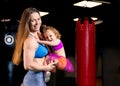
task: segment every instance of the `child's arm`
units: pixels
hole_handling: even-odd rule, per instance
[[[52,41],[40,40],[37,41],[40,43],[45,44],[50,46],[54,46],[58,45],[58,44],[60,40]]]

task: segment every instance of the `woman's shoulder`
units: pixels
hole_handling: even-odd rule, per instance
[[[31,37],[27,37],[25,41],[24,42],[24,46],[23,44],[24,47],[22,48],[27,49],[35,49],[39,46],[38,45],[35,39]]]
[[[32,45],[37,43],[37,42],[34,37],[30,36],[28,36],[24,42],[24,44],[29,45],[27,44]]]

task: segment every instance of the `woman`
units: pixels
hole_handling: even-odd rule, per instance
[[[29,7],[31,8],[27,8],[23,11],[20,21],[16,38],[15,47],[15,49],[13,55],[13,62],[15,65],[19,65],[22,60],[23,60],[24,69],[28,71],[25,76],[23,80],[23,86],[46,86],[44,78],[44,71],[50,71],[54,69],[56,64],[58,63],[56,61],[52,61],[48,63],[50,64],[45,64],[46,62],[45,56],[48,54],[48,49],[43,45],[37,42],[38,38],[39,38],[37,33],[40,33],[40,28],[42,23],[41,18],[41,17],[39,12],[40,11],[35,8]],[[42,39],[42,34],[41,37]]]

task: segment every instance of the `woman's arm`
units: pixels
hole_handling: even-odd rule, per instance
[[[41,71],[52,71],[50,70],[54,69],[55,65],[53,64],[57,64],[55,62],[51,62],[51,63],[47,65],[43,65],[44,59],[43,58],[41,59],[35,59],[34,57],[37,46],[37,44],[36,40],[32,38],[28,38],[24,43],[23,55],[24,67],[26,70],[30,70]],[[37,61],[38,60],[40,61]]]

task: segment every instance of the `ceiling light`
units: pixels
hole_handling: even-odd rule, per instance
[[[73,5],[75,6],[86,7],[90,8],[101,5],[103,4],[100,2],[88,1],[85,0],[74,4]]]
[[[41,17],[49,14],[49,12],[44,12],[40,11],[40,13]]]
[[[96,17],[91,17],[91,19],[95,21],[99,19]]]
[[[79,18],[74,18],[73,21],[78,21]]]
[[[95,21],[99,19],[96,17],[91,17],[91,19]],[[73,21],[78,21],[79,18],[74,18]]]
[[[96,17],[91,17],[92,20],[94,20],[96,26],[97,25],[103,23],[103,20],[98,20],[98,18]],[[79,18],[74,18],[73,21],[78,21]]]
[[[49,14],[49,12],[44,12],[40,11],[40,13],[41,17],[42,17]],[[7,22],[11,21],[11,19],[1,19],[0,22]],[[19,20],[16,21],[19,22]]]
[[[95,20],[95,25],[97,25],[103,23],[103,20],[97,20],[96,22]]]
[[[0,22],[7,22],[11,21],[11,19],[1,19]]]

